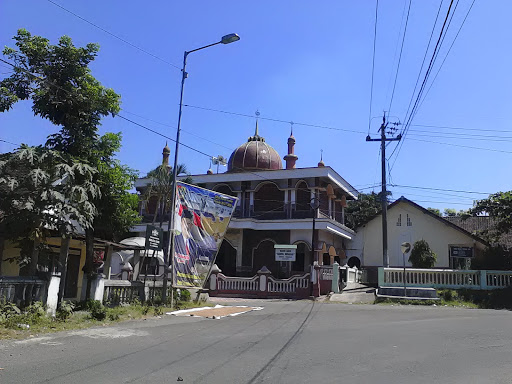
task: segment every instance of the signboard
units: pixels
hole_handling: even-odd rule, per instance
[[[296,253],[297,245],[282,245],[276,244],[274,245],[275,251],[275,260],[278,261],[288,261],[295,262],[296,260]]]
[[[145,249],[150,250],[154,250],[158,251],[162,250],[163,244],[163,232],[162,228],[151,225],[147,225],[146,229],[145,242]]]
[[[237,198],[177,181],[177,192],[174,228],[175,237],[174,246],[174,257],[173,286],[180,287],[202,287],[211,267],[214,263],[216,256],[228,227],[232,215],[236,206]]]
[[[473,247],[454,246],[450,246],[450,256],[453,257],[473,257]]]

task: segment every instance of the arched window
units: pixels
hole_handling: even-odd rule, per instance
[[[215,186],[214,189],[217,192],[228,195],[236,197],[237,196],[236,193],[232,191],[232,190],[228,185],[224,184],[222,184]]]
[[[284,210],[284,191],[279,190],[277,186],[273,183],[265,183],[255,192],[254,197],[254,211],[259,212],[280,211]]]

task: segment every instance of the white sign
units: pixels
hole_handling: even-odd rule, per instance
[[[275,246],[274,244],[275,252],[275,260],[278,261],[286,261],[295,262],[296,260],[296,250],[297,246],[295,245],[282,245],[276,244]]]

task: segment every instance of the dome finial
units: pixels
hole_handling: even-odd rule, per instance
[[[259,110],[257,109],[255,113],[256,119],[255,135],[253,136],[257,137],[259,136],[258,127],[258,122],[260,114]]]
[[[318,167],[324,167],[325,165],[325,163],[323,161],[323,149],[320,150],[321,154],[321,159],[319,163],[318,162]]]
[[[293,137],[293,126],[294,122],[292,121],[290,122],[291,128],[290,138],[291,137]]]

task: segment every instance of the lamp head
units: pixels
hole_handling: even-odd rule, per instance
[[[240,40],[240,37],[235,33],[231,33],[233,34],[229,34],[222,37],[220,42],[223,44],[228,44]]]

